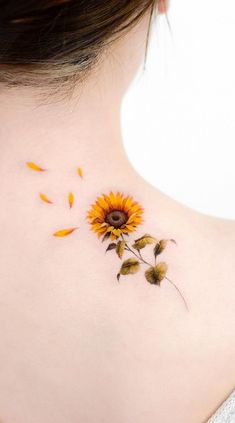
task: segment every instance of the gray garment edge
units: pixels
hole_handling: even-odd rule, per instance
[[[208,421],[207,423],[235,423],[235,391],[232,392],[232,393],[212,416]]]

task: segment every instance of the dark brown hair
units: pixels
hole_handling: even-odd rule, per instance
[[[107,47],[109,43],[131,28],[149,11],[151,20],[157,0],[0,0],[0,82],[8,87],[17,86],[60,86],[68,82],[76,82],[83,79],[92,67],[96,64],[101,52]]]

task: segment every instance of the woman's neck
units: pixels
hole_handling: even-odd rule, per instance
[[[17,166],[24,166],[26,162],[33,162],[45,168],[56,171],[61,170],[69,172],[74,167],[81,167],[86,174],[92,184],[97,183],[100,178],[104,183],[107,178],[110,183],[120,180],[126,172],[134,172],[126,156],[122,142],[120,115],[121,100],[107,93],[103,94],[98,90],[91,90],[76,97],[71,100],[56,103],[52,101],[40,105],[36,100],[18,90],[14,92],[10,92],[1,97],[0,138],[1,155],[0,160],[1,172],[7,173],[16,171]]]

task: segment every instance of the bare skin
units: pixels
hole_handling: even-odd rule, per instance
[[[183,206],[148,184],[132,168],[124,152],[120,127],[120,109],[122,97],[143,57],[147,18],[134,30],[112,47],[112,54],[106,57],[87,82],[81,94],[78,90],[70,101],[38,106],[33,92],[19,89],[1,93],[0,142],[0,188],[1,192],[0,223],[1,228],[0,285],[0,363],[1,368],[0,389],[0,419],[4,423],[154,423],[203,423],[235,387],[234,360],[235,354],[234,263],[235,222],[205,216]],[[121,262],[112,252],[104,254],[107,244],[102,244],[90,230],[85,218],[87,210],[98,195],[109,190],[120,190],[133,196],[145,208],[144,221],[132,238],[148,233],[160,238],[174,238],[179,245],[169,245],[163,256],[169,265],[169,276],[185,295],[189,308],[187,312],[178,294],[167,281],[163,281],[161,288],[148,284],[141,273],[121,278],[118,285],[116,278]],[[78,225],[74,233],[63,239],[52,237],[55,230]],[[29,160],[47,168],[47,172],[37,173],[24,166]],[[44,204],[38,197],[41,190],[54,200],[54,204]],[[70,211],[66,202],[70,190],[75,196],[74,206]],[[84,179],[79,178],[75,171],[79,165],[84,169]]]

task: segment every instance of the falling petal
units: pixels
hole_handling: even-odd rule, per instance
[[[83,171],[81,167],[80,166],[77,170],[78,175],[82,178],[83,176]]]
[[[49,199],[48,198],[45,194],[41,193],[39,195],[42,201],[43,201],[49,204],[53,204],[53,202]]]
[[[53,236],[60,237],[64,237],[70,235],[72,233],[77,229],[79,228],[74,227],[76,228],[63,229],[58,231],[53,234]]]
[[[71,209],[74,203],[74,196],[72,192],[70,192],[68,196],[69,206]]]
[[[27,162],[26,165],[32,170],[40,172],[47,170],[43,168],[42,168],[34,163],[32,162]]]

